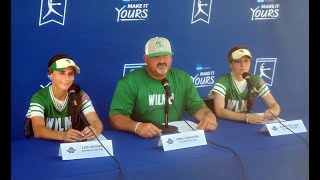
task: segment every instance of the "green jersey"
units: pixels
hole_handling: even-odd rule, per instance
[[[119,81],[117,86],[111,103],[109,115],[110,116],[117,114],[121,114],[132,118],[133,120],[143,122],[151,122],[156,125],[163,123],[165,118],[164,113],[165,97],[165,90],[160,80],[156,80],[150,77],[147,72],[146,65],[127,74],[121,79]],[[192,115],[199,109],[205,105],[202,99],[199,95],[194,85],[191,77],[185,72],[171,67],[166,78],[170,85],[170,89],[174,100],[173,105],[169,99],[169,106],[168,121],[175,121],[180,119],[184,111],[186,111]]]
[[[247,97],[248,87],[246,81],[247,80],[243,80],[245,84],[244,83],[244,88],[239,89],[232,74],[233,73],[227,73],[218,79],[215,83],[211,91],[211,92],[215,92],[225,97],[225,108],[235,112],[246,112],[247,110]],[[256,96],[262,97],[266,95],[266,94],[270,92],[268,87],[264,81],[260,76],[254,74],[250,74],[250,77],[252,81],[253,85],[257,90],[258,93],[254,93],[252,97],[258,97]]]
[[[57,100],[54,96],[52,90],[52,85],[44,88],[38,91],[32,96],[30,104],[28,111],[26,115],[27,118],[31,118],[35,116],[40,116],[44,118],[46,127],[47,127],[53,130],[60,131],[66,131],[72,127],[71,118],[68,114],[67,108],[68,100],[68,94],[61,107],[58,104]],[[81,110],[85,116],[89,112],[95,111],[89,96],[82,90],[82,102],[83,106]]]

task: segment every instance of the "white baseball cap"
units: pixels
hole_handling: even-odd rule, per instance
[[[145,48],[145,55],[149,57],[153,57],[157,56],[173,54],[171,48],[170,41],[169,43],[168,39],[161,37],[156,37],[152,38],[146,43]]]
[[[236,61],[243,57],[244,56],[250,56],[248,57],[252,58],[252,56],[250,52],[248,51],[250,50],[244,49],[239,49],[235,51],[229,56],[229,61]]]
[[[69,67],[70,66],[74,67],[75,71],[79,74],[80,74],[80,68],[76,65],[74,61],[68,58],[63,58],[58,60],[51,64],[50,69],[57,71],[61,71],[65,68]]]

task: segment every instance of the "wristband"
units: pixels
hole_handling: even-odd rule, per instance
[[[136,132],[138,127],[141,123],[142,122],[138,122],[135,127],[134,129],[134,133],[137,134],[137,132]]]
[[[249,113],[246,113],[245,116],[246,122],[249,123]]]

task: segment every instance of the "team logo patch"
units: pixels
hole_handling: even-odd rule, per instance
[[[90,98],[87,93],[84,93],[82,96],[82,100],[90,100]]]

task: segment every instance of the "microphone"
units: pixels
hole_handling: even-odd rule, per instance
[[[247,82],[249,87],[254,87],[252,81],[250,77],[250,74],[248,72],[244,72],[242,75],[242,76]]]
[[[76,106],[77,106],[76,98],[74,97],[76,97],[75,90],[71,89],[69,92],[69,95],[70,97],[73,101],[73,105]]]
[[[171,93],[169,84],[167,79],[165,78],[161,80],[161,83],[164,87],[166,93],[165,98],[165,105],[164,110],[165,120],[164,118],[165,125],[161,125],[157,127],[162,130],[163,133],[174,133],[178,132],[178,128],[174,126],[168,125],[168,121],[169,107],[168,99],[170,99],[170,100],[173,105],[173,98]]]
[[[70,88],[69,93],[69,99],[71,104],[70,109],[68,107],[68,111],[70,111],[71,115],[71,120],[73,125],[72,126],[73,128],[78,130],[83,128],[86,124],[85,122],[82,126],[80,119],[79,121],[79,114],[78,105],[76,99],[76,93],[74,85],[73,84]]]
[[[253,85],[252,81],[250,77],[250,74],[248,72],[244,72],[242,75],[243,78],[247,81],[248,87],[247,103],[247,113],[251,113],[252,110],[254,105],[253,106],[254,102],[252,93],[256,92],[256,90],[254,86]]]
[[[165,78],[161,80],[161,83],[164,87],[166,94],[166,96],[170,99],[171,103],[173,103],[173,99],[174,100],[172,95],[171,92],[168,80]]]
[[[250,74],[248,72],[244,72],[242,75],[243,78],[246,79],[249,89],[250,87],[252,91],[253,89],[253,92],[257,93],[258,94],[259,94],[257,89],[253,86],[253,83],[250,77]]]

